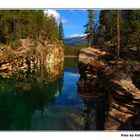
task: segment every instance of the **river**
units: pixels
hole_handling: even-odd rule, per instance
[[[0,130],[102,130],[104,125],[105,117],[105,98],[99,98],[93,99],[91,100],[82,98],[78,95],[76,82],[80,79],[79,78],[77,63],[77,58],[65,58],[64,68],[62,76],[52,81],[44,80],[44,75],[38,74],[37,76],[32,73],[26,73],[26,76],[19,76],[18,78],[14,76],[10,78],[0,76]],[[51,73],[50,77],[53,75]]]

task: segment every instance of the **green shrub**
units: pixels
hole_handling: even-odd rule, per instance
[[[20,45],[21,47],[21,41],[17,39],[18,40],[13,41],[12,46],[13,49],[17,49]]]
[[[68,56],[66,55],[71,56],[78,56],[79,53],[82,48],[86,46],[70,46],[72,47],[68,46],[65,46],[64,49],[64,55]]]
[[[7,59],[8,61],[12,61],[13,60],[15,56],[13,52],[11,51],[10,50],[7,54]]]

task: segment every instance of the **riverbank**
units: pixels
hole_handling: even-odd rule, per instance
[[[18,130],[31,131],[36,130],[40,131],[41,130],[46,131],[59,130],[82,130],[89,125],[94,125],[94,123],[85,123],[85,119],[89,120],[83,114],[85,113],[83,107],[84,101],[77,95],[77,87],[76,83],[79,78],[77,63],[77,59],[66,58],[65,63],[70,65],[65,65],[64,68],[60,65],[58,65],[55,67],[49,67],[49,64],[47,65],[48,67],[47,71],[43,70],[40,70],[40,73],[35,74],[34,72],[27,72],[25,76],[20,72],[18,77],[4,78],[0,77],[0,118],[0,130],[6,130],[4,131],[13,130]],[[50,81],[50,78],[55,76],[57,73],[61,75],[54,80]]]
[[[108,110],[106,113],[106,119],[104,123],[104,129],[107,130],[139,130],[140,122],[139,123],[140,109],[139,107],[140,103],[140,87],[139,83],[140,69],[140,65],[138,64],[127,63],[131,61],[128,58],[122,59],[119,61],[115,61],[113,55],[112,55],[115,50],[114,51],[111,47],[110,49],[106,51],[105,46],[103,50],[98,46],[94,48],[87,48],[81,49],[79,56],[79,65],[80,79],[78,83],[78,89],[80,93],[80,94],[87,95],[92,97],[95,96],[95,92],[96,94],[99,89],[107,98],[108,96],[108,104],[109,102]],[[131,58],[132,60],[132,55]]]
[[[79,53],[82,48],[87,47],[85,46],[64,46],[64,55],[69,57],[74,56],[74,57],[77,56],[78,58]]]
[[[11,45],[7,46],[6,45],[2,48],[0,50],[0,73],[9,73],[11,76],[13,72],[14,73],[19,73],[19,71],[25,72],[29,70],[32,70],[39,71],[42,64],[43,65],[48,69],[47,66],[48,63],[59,63],[64,62],[64,58],[63,47],[64,47],[62,42],[58,41],[51,43],[49,41],[40,39],[36,41],[35,41],[31,39],[27,38],[25,39],[20,39],[20,46],[19,44],[18,48],[12,48],[12,46]],[[51,66],[50,64],[49,66]]]

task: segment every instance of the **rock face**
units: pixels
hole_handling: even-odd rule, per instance
[[[112,56],[110,52],[111,51],[107,51],[95,48],[86,48],[82,49],[79,55],[79,71],[81,76],[80,77],[78,84],[78,88],[81,93],[82,91],[82,96],[86,97],[86,95],[93,97],[95,96],[96,91],[100,91],[101,92],[106,96],[108,97],[108,101],[109,105],[108,109],[106,109],[106,120],[104,125],[104,129],[107,130],[139,130],[140,128],[140,86],[139,82],[140,70],[140,65],[131,65],[126,62],[122,61],[118,62],[112,61]]]
[[[109,104],[110,102],[108,114],[105,125],[105,129],[108,130],[138,130],[140,129],[140,125],[138,121],[139,119],[140,121],[140,91],[135,85],[132,80],[131,76],[132,74],[129,68],[129,72],[125,70],[124,66],[120,66],[120,68],[118,68],[118,70],[113,71],[112,74],[113,74],[110,78],[108,91],[109,93]]]
[[[88,91],[93,91],[95,88],[95,86],[98,86],[98,82],[97,75],[98,70],[101,70],[105,69],[106,65],[107,64],[103,61],[100,61],[99,56],[101,56],[106,52],[102,52],[97,49],[89,48],[84,48],[82,49],[81,50],[79,56],[78,62],[79,62],[78,66],[79,66],[80,79],[78,83],[78,87],[79,89],[85,91],[83,90]]]
[[[3,75],[3,73],[7,75],[11,75],[14,73],[19,73],[19,71],[26,72],[24,71],[31,70],[40,71],[40,70],[42,66],[40,65],[45,65],[42,67],[45,67],[46,71],[52,72],[51,71],[51,70],[56,68],[56,66],[60,63],[62,63],[63,66],[64,57],[63,50],[63,43],[62,43],[58,41],[53,43],[53,44],[48,41],[41,40],[35,41],[28,39],[21,39],[20,41],[20,45],[19,47],[15,49],[11,48],[11,46],[4,46],[4,47],[0,49],[0,74]],[[50,68],[51,67],[53,68]],[[57,69],[56,70],[57,72]]]
[[[102,130],[104,129],[105,117],[107,113],[108,104],[107,101],[106,97],[103,90],[100,88],[100,84],[98,79],[97,76],[98,71],[103,70],[105,69],[106,65],[106,63],[100,59],[101,56],[105,54],[105,52],[101,52],[100,50],[91,48],[84,48],[80,51],[79,58],[79,68],[80,78],[77,84],[78,86],[78,95],[83,99],[84,105],[84,110],[83,110],[85,118],[85,129]],[[93,125],[95,127],[92,127],[92,123]]]

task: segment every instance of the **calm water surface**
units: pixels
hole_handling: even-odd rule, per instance
[[[93,100],[82,99],[77,93],[77,87],[76,83],[79,79],[77,64],[77,59],[67,58],[65,60],[63,76],[52,81],[43,79],[45,76],[42,74],[34,74],[34,72],[28,72],[23,76],[22,74],[17,77],[14,76],[10,78],[0,76],[0,130],[96,130],[103,129],[103,125],[105,117],[105,105],[104,98],[101,98]],[[52,72],[50,76],[53,76]]]

